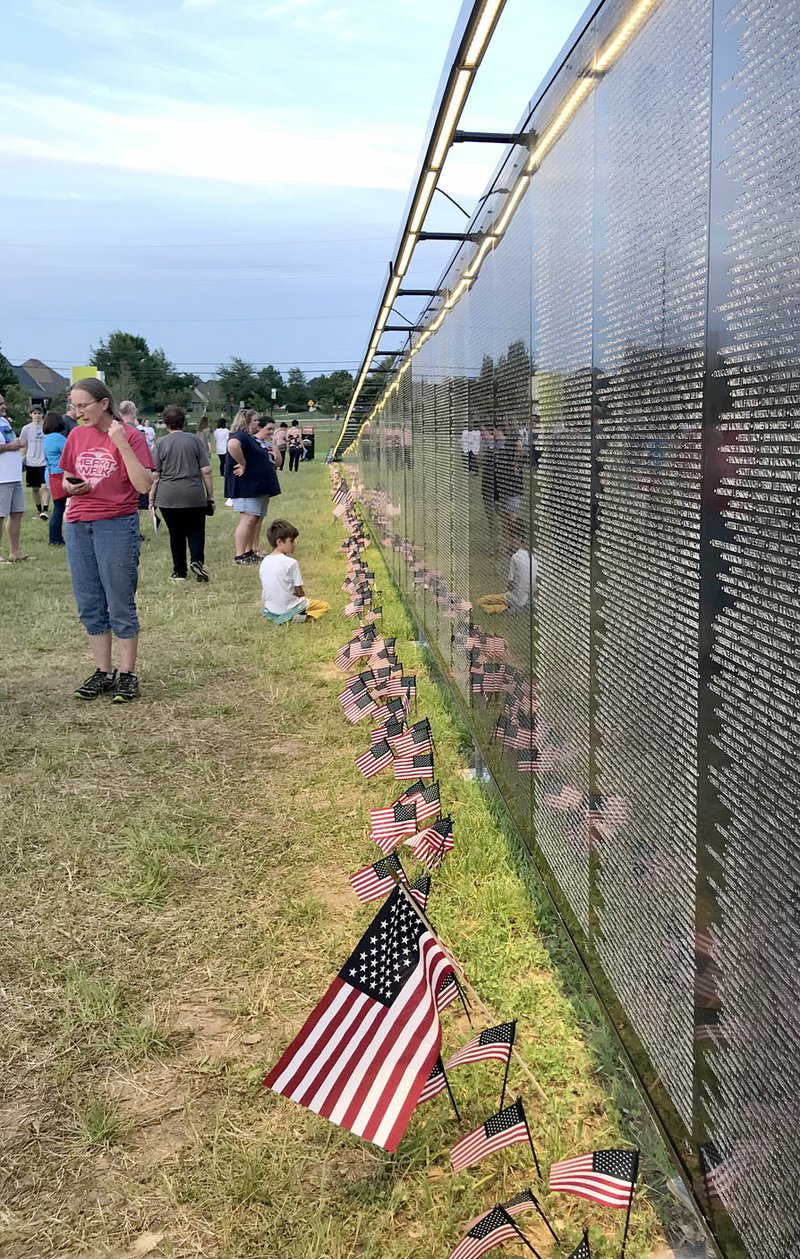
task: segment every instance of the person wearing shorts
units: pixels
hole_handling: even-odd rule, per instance
[[[21,552],[19,543],[21,523],[25,508],[25,496],[22,480],[22,460],[25,444],[15,433],[6,415],[5,400],[0,395],[0,542],[5,524],[8,520],[9,558],[0,557],[0,565],[30,558]]]
[[[225,497],[232,500],[233,509],[240,515],[234,537],[234,562],[238,565],[259,564],[264,557],[257,551],[261,527],[266,516],[270,499],[281,492],[276,470],[268,452],[255,437],[262,425],[258,412],[242,411],[233,421],[227,445],[225,480]]]
[[[48,521],[49,491],[46,484],[46,460],[44,452],[44,436],[43,427],[44,413],[41,407],[34,405],[30,412],[30,422],[21,429],[20,438],[26,445],[24,458],[25,464],[25,482],[27,487],[31,489],[35,509],[40,519]]]

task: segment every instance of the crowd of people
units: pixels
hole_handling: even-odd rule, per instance
[[[199,583],[211,580],[205,565],[205,522],[216,510],[210,454],[217,453],[227,504],[237,513],[233,560],[236,565],[260,565],[263,614],[274,623],[317,618],[328,606],[307,597],[293,552],[298,531],[289,521],[275,520],[267,532],[272,551],[268,557],[259,551],[261,529],[271,500],[282,493],[278,476],[288,459],[288,471],[297,472],[310,447],[296,420],[278,424],[254,411],[242,409],[229,425],[222,416],[213,433],[205,415],[194,434],[186,430],[186,414],[180,406],[166,406],[158,423],[162,437],[151,424],[141,423],[133,401],[116,402],[109,388],[98,378],[86,378],[71,386],[66,414],[32,405],[29,422],[16,435],[0,396],[0,545],[7,531],[9,555],[0,557],[3,566],[32,559],[21,549],[20,534],[28,487],[37,516],[48,524],[49,545],[65,548],[78,615],[88,637],[95,670],[75,691],[76,698],[90,701],[107,694],[117,703],[129,702],[140,695],[136,664],[139,630],[136,597],[142,535],[139,512],[148,511],[157,530],[163,522],[169,534],[173,583],[187,582],[190,572]],[[118,668],[113,667],[112,651],[115,639]]]

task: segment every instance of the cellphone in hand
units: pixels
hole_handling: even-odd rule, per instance
[[[65,474],[64,476],[64,480],[73,485],[81,484],[85,481],[83,478]]]

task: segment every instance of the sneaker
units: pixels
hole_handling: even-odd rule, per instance
[[[253,552],[248,552],[234,558],[234,563],[241,566],[249,566],[257,564],[260,562],[256,557]]]
[[[98,669],[73,692],[75,697],[84,700],[95,700],[98,696],[113,692],[117,684],[117,678],[116,669],[110,674]]]
[[[198,561],[191,561],[190,568],[195,575],[198,582],[205,583],[209,582],[210,578],[202,563]]]
[[[173,571],[171,575],[170,580],[174,582],[187,582],[187,576],[182,576]]]
[[[48,511],[43,510],[38,513],[40,520],[47,521],[49,520]]]
[[[139,697],[139,687],[138,678],[135,674],[120,672],[116,684],[113,697],[113,703],[124,703],[134,700]]]

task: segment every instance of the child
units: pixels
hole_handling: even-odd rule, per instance
[[[263,598],[262,613],[276,625],[295,620],[303,622],[309,619],[318,619],[329,610],[330,605],[322,601],[310,599],[305,595],[299,565],[293,557],[295,542],[300,532],[286,520],[274,520],[267,530],[268,541],[274,550],[261,561],[260,570]]]
[[[510,542],[514,550],[511,556],[508,577],[508,587],[504,596],[509,612],[520,612],[529,608],[535,596],[538,578],[538,562],[533,553],[525,546],[524,531],[519,525],[513,525],[510,531]]]

